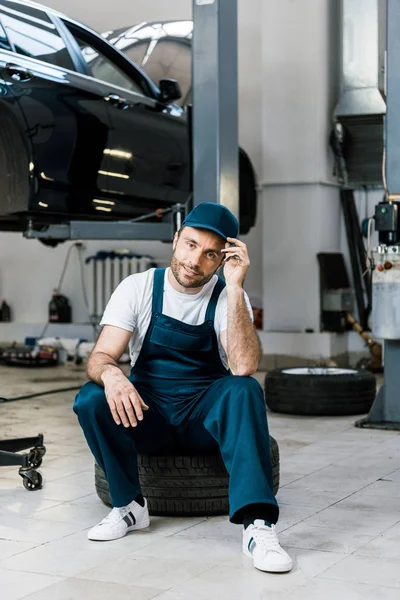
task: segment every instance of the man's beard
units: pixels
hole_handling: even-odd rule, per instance
[[[185,265],[177,260],[174,252],[172,256],[171,263],[171,270],[174,276],[177,281],[181,286],[189,289],[194,288],[198,288],[202,287],[210,281],[214,275],[216,271],[205,278],[202,273],[198,273],[197,275],[193,275],[193,281],[194,282],[190,283],[181,278],[179,272],[179,268],[185,266],[191,270],[197,272],[194,268],[189,265]]]

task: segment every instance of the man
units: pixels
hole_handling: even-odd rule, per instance
[[[243,552],[253,559],[255,568],[270,572],[291,571],[292,561],[279,544],[275,529],[279,511],[274,495],[266,409],[262,389],[252,375],[257,369],[260,358],[260,344],[253,325],[249,301],[243,289],[243,283],[250,263],[246,245],[237,239],[238,221],[225,206],[206,202],[194,207],[173,239],[173,253],[170,269],[155,269],[129,276],[116,289],[107,306],[101,323],[104,327],[89,360],[88,374],[91,381],[82,388],[75,401],[74,408],[91,450],[107,477],[113,506],[112,512],[88,533],[89,540],[110,540],[122,537],[128,532],[148,527],[150,522],[146,499],[141,494],[136,461],[137,454],[161,454],[174,446],[176,440],[190,451],[203,451],[218,445],[230,477],[229,496],[231,522],[244,525]],[[132,369],[128,379],[117,364],[129,341]],[[215,274],[222,265],[225,282]]]

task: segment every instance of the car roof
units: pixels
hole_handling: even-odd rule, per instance
[[[22,6],[26,5],[42,10],[66,21],[72,24],[84,29],[89,33],[93,35],[102,37],[104,42],[110,45],[118,52],[122,55],[124,59],[131,63],[141,74],[146,80],[151,89],[156,95],[159,90],[155,83],[139,66],[132,62],[126,54],[122,53],[120,49],[112,44],[109,39],[103,37],[99,32],[79,21],[72,19],[65,14],[47,6],[30,0],[12,0],[13,3],[22,5]]]

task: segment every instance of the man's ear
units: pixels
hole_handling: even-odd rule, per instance
[[[178,240],[179,239],[178,232],[176,232],[173,239],[173,250],[175,250]]]

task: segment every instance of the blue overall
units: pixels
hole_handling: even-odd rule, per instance
[[[230,520],[235,523],[242,523],[245,506],[263,503],[268,521],[275,523],[280,513],[273,492],[273,480],[270,453],[269,435],[265,403],[261,386],[253,377],[233,376],[223,365],[220,358],[214,320],[218,298],[225,284],[220,278],[216,284],[208,305],[204,322],[200,325],[191,325],[162,314],[165,269],[155,269],[151,320],[138,358],[128,377],[149,408],[136,427],[127,428],[114,422],[102,387],[92,382],[85,384],[76,397],[74,408],[90,448],[97,462],[104,470],[109,486],[113,506],[125,506],[141,493],[137,467],[137,454],[204,453],[219,449],[230,477],[229,488]]]

